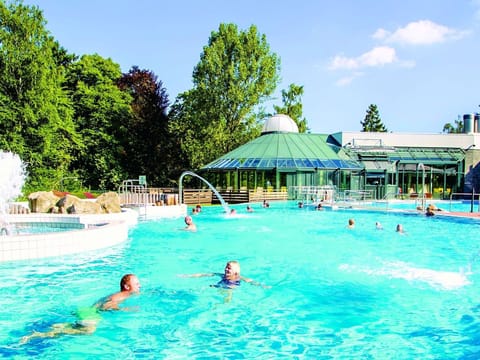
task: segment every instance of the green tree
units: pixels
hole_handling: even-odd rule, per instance
[[[75,113],[74,115],[78,131],[84,142],[84,146],[76,149],[75,158],[72,164],[72,169],[77,171],[84,184],[97,189],[116,189],[126,175],[123,164],[128,160],[124,145],[128,142],[129,135],[127,129],[132,117],[130,105],[132,98],[126,91],[121,91],[117,84],[122,75],[120,67],[110,59],[106,59],[95,54],[83,56],[69,67],[66,84],[71,94]]]
[[[141,70],[135,66],[128,73],[123,75],[119,82],[120,89],[126,91],[132,96],[133,100],[131,105],[133,113],[132,121],[127,126],[129,136],[125,145],[125,151],[127,155],[126,164],[126,170],[130,178],[135,178],[141,174],[146,175],[149,183],[160,185],[168,185],[169,174],[173,165],[176,161],[175,150],[170,146],[171,138],[168,134],[168,122],[167,109],[169,105],[168,95],[161,82],[153,72],[146,70]]]
[[[76,133],[72,119],[72,107],[67,95],[62,89],[62,84],[65,68],[70,58],[66,55],[66,51],[55,42],[46,29],[42,12],[36,7],[26,6],[19,2],[13,2],[8,5],[3,1],[0,2],[0,149],[15,152],[27,163],[28,176],[27,189],[51,188],[65,175],[71,161],[71,149],[80,145],[80,140]]]
[[[272,53],[264,35],[259,34],[256,27],[252,25],[245,31],[239,31],[235,24],[221,24],[218,30],[211,33],[208,43],[204,48],[199,62],[194,69],[193,76],[194,88],[178,96],[171,110],[171,123],[170,130],[177,136],[188,165],[193,168],[199,168],[208,162],[257,136],[260,131],[259,118],[255,111],[274,91],[278,82],[279,59],[276,54]]]
[[[463,133],[463,124],[462,120],[458,119],[454,121],[454,125],[453,125],[450,123],[446,123],[443,128],[443,132],[446,133]]]
[[[290,84],[288,90],[282,90],[282,100],[283,106],[274,105],[274,109],[277,114],[284,114],[289,116],[297,125],[300,133],[305,133],[308,129],[307,124],[307,120],[303,116],[303,105],[301,101],[301,98],[304,92],[303,86],[296,85],[294,84]]]
[[[367,110],[366,115],[364,119],[361,123],[363,132],[386,132],[388,131],[382,122],[379,113],[377,106],[375,104],[371,104]]]

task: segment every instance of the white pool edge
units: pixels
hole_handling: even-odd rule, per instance
[[[4,216],[4,220],[11,224],[18,223],[53,223],[62,224],[68,228],[68,224],[82,224],[82,229],[48,233],[17,235],[0,235],[0,262],[27,260],[62,256],[109,248],[127,241],[129,229],[137,224],[140,216],[147,214],[146,218],[166,218],[179,217],[186,214],[186,205],[174,206],[157,207],[153,209],[147,209],[146,214],[136,209],[123,209],[121,213],[105,214],[53,214],[35,213]]]

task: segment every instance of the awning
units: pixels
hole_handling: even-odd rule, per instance
[[[395,168],[394,163],[387,161],[363,160],[362,163],[365,167],[365,170],[371,172],[376,172],[374,171],[382,172],[386,171],[389,172],[394,171]]]

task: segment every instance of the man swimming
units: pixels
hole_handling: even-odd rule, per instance
[[[96,329],[97,325],[101,319],[100,311],[121,310],[120,304],[131,296],[140,292],[140,283],[136,275],[132,274],[126,274],[121,278],[119,291],[103,298],[96,302],[93,306],[87,307],[79,308],[76,313],[78,320],[73,323],[61,323],[52,325],[52,330],[45,332],[38,332],[34,331],[31,335],[25,336],[19,342],[23,344],[35,338],[52,338],[61,335],[71,335],[92,334]]]

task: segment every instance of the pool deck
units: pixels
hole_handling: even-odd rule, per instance
[[[461,217],[466,218],[471,218],[480,219],[480,212],[446,212],[441,214],[443,216]],[[439,214],[438,212],[435,214]]]

